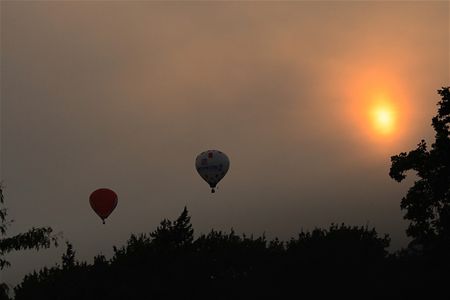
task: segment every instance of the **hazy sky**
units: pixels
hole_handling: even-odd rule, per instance
[[[208,232],[212,228],[289,239],[303,229],[329,226],[331,222],[375,226],[378,232],[391,234],[393,250],[406,245],[405,223],[398,204],[414,179],[398,184],[389,178],[390,156],[413,148],[423,138],[432,142],[431,117],[435,114],[438,88],[449,84],[449,2],[130,2],[19,2],[1,1],[1,178],[6,186],[5,195],[10,217],[15,220],[9,234],[19,233],[33,226],[50,226],[74,244],[78,257],[90,261],[100,251],[110,257],[113,245],[123,245],[131,233],[150,232],[165,217],[174,219],[187,205],[197,234]],[[194,161],[197,154],[208,149],[220,149],[230,157],[231,165],[216,194],[211,194],[207,185],[195,172]],[[12,267],[3,272],[0,279],[12,284],[18,283],[25,273],[60,261],[63,247],[39,252],[29,251],[9,255]],[[119,196],[119,204],[104,226],[90,209],[88,195],[99,186],[113,188]],[[390,133],[377,131],[370,113],[373,104],[381,101],[387,103],[394,116]]]

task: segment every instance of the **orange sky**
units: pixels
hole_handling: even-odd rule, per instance
[[[379,232],[391,234],[393,247],[405,246],[406,240],[399,203],[409,184],[394,183],[388,176],[390,156],[411,149],[423,138],[432,142],[431,120],[439,98],[435,90],[449,83],[449,2],[233,2],[229,3],[185,2],[23,2],[1,1],[1,177],[6,185],[6,199],[10,214],[15,221],[10,233],[20,232],[32,226],[51,226],[72,241],[81,259],[90,259],[101,251],[109,256],[113,245],[122,245],[131,232],[152,231],[163,217],[174,218],[187,204],[196,232],[205,232],[212,228],[275,236],[286,239],[304,228],[327,226],[332,222],[375,226]],[[217,147],[231,158],[230,171],[213,197],[194,169],[194,158],[200,151]],[[55,263],[63,248],[37,253],[23,253],[10,256],[14,267],[1,274],[6,282],[17,283],[24,273],[42,265]],[[90,209],[87,197],[95,188],[112,187],[119,195],[119,204],[105,228]],[[382,101],[395,112],[395,128],[388,134],[382,134],[374,128],[371,112]]]

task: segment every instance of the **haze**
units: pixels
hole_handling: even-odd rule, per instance
[[[394,250],[407,245],[407,239],[399,203],[414,178],[400,185],[389,178],[390,156],[412,149],[423,138],[431,143],[433,134],[430,124],[439,98],[435,90],[449,83],[449,2],[443,2],[74,2],[23,2],[1,1],[1,178],[5,185],[5,196],[10,218],[15,219],[9,234],[21,232],[33,226],[50,226],[74,244],[78,258],[90,261],[98,253],[111,254],[113,245],[123,245],[131,233],[151,232],[163,218],[176,218],[187,205],[197,235],[215,229],[289,239],[303,229],[329,226],[331,222],[375,226],[379,233],[390,233]],[[60,261],[64,246],[38,252],[22,252],[7,256],[13,266],[3,272],[1,280],[14,285],[28,272]],[[197,154],[208,149],[219,149],[229,156],[232,166],[215,194],[211,194],[207,185],[195,172],[194,161]],[[367,114],[370,105],[381,94],[396,110],[396,126],[389,135],[376,133]],[[119,204],[104,226],[90,209],[88,195],[99,186],[113,188],[119,196]]]

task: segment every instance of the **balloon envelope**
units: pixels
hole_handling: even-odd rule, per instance
[[[214,189],[219,181],[224,177],[229,169],[230,162],[226,154],[218,150],[208,150],[199,154],[196,158],[195,166],[197,171],[202,178],[209,184],[212,189],[213,194],[214,193]]]
[[[92,208],[99,217],[104,221],[110,215],[117,205],[118,201],[118,197],[116,193],[109,189],[105,188],[101,188],[94,191],[90,196],[89,201]]]

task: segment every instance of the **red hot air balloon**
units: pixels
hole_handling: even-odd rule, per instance
[[[89,200],[90,204],[92,208],[95,212],[102,220],[105,225],[105,219],[110,215],[117,205],[118,201],[118,197],[116,193],[109,189],[105,188],[101,188],[96,190],[90,195]]]

